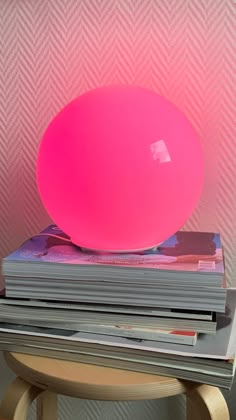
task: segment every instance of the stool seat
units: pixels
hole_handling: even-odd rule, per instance
[[[37,398],[37,420],[57,420],[57,394],[91,400],[118,401],[156,399],[186,393],[187,399],[187,420],[229,420],[229,411],[223,395],[218,388],[211,386],[184,381],[174,378],[136,372],[56,359],[11,352],[5,352],[5,358],[9,366],[18,376],[8,389],[0,406],[0,417],[9,420],[26,420],[29,407],[32,401]]]
[[[49,389],[57,393],[85,399],[104,400],[136,400],[153,399],[176,395],[186,392],[190,385],[174,378],[134,372],[68,361],[15,353],[7,353],[5,356],[8,364],[16,374],[28,382],[45,389]]]

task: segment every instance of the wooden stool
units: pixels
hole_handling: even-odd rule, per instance
[[[57,420],[57,394],[93,400],[110,400],[114,401],[156,399],[186,393],[187,397],[187,420],[229,420],[229,414],[226,402],[219,389],[215,387],[183,381],[173,378],[102,367],[36,356],[6,352],[5,357],[9,366],[18,376],[9,387],[0,406],[0,416],[7,420],[26,420],[29,407],[32,401],[37,398],[37,420]]]

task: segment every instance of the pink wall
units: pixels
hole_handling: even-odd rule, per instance
[[[198,207],[185,227],[189,229],[206,230],[218,230],[222,233],[226,254],[228,278],[229,285],[236,286],[236,79],[236,4],[234,0],[77,0],[58,1],[36,0],[5,0],[0,2],[0,140],[1,147],[0,160],[0,181],[1,203],[0,213],[1,255],[5,255],[28,236],[34,233],[49,221],[40,203],[35,184],[35,159],[40,138],[49,121],[63,105],[78,94],[97,86],[114,83],[131,83],[151,88],[167,97],[186,113],[201,137],[205,155],[206,175],[204,190]]]

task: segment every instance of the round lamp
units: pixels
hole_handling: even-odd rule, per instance
[[[141,250],[153,247],[161,243],[182,227],[193,211],[200,197],[203,181],[203,159],[201,147],[197,134],[187,118],[168,100],[152,91],[140,87],[121,86],[99,88],[88,92],[78,97],[67,105],[56,115],[47,128],[40,145],[37,161],[37,181],[40,195],[45,208],[52,219],[71,239],[74,244],[84,248],[117,252]]]

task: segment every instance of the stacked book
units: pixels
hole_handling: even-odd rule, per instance
[[[36,236],[27,240],[19,249],[3,259],[3,272],[5,279],[5,289],[0,300],[0,348],[76,361],[177,377],[223,387],[230,388],[234,377],[236,344],[233,333],[236,323],[236,291],[226,289],[223,251],[219,234],[204,232],[178,232],[155,249],[125,254],[113,254],[82,249],[72,244],[69,238],[55,225],[51,225]]]

